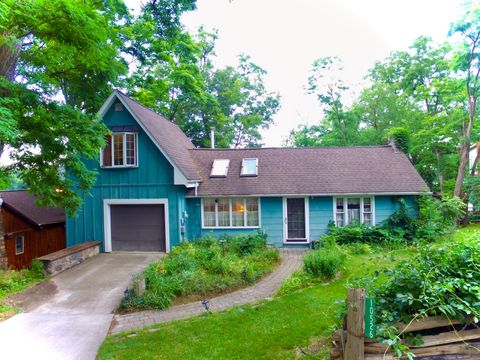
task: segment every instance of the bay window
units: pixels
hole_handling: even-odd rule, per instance
[[[202,201],[203,227],[208,228],[254,228],[259,227],[260,222],[259,217],[259,198],[204,198]]]
[[[120,167],[137,166],[137,134],[129,132],[115,132],[106,137],[106,145],[101,154],[101,167]]]
[[[334,200],[334,207],[335,225],[338,227],[342,227],[354,223],[374,225],[373,208],[373,197],[336,197]]]

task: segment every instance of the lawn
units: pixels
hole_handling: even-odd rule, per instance
[[[136,336],[127,336],[132,333],[117,334],[106,339],[99,352],[98,359],[138,359],[140,354],[143,359],[293,359],[297,348],[308,346],[313,338],[328,338],[337,322],[342,305],[341,301],[345,299],[347,285],[350,280],[382,267],[395,265],[396,259],[409,257],[416,249],[408,249],[388,252],[377,250],[374,254],[353,256],[348,258],[339,278],[329,283],[316,286],[252,306],[245,306],[220,313],[207,314],[199,317],[157,325],[151,328],[136,332]]]

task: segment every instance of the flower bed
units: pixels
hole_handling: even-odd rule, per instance
[[[206,237],[194,242],[185,242],[175,247],[168,256],[157,262],[151,263],[148,267],[140,276],[145,279],[145,293],[141,296],[131,293],[121,302],[120,311],[128,311],[144,309],[163,309],[169,307],[173,301],[180,301],[184,298],[193,299],[207,297],[215,294],[227,292],[253,283],[266,274],[271,272],[279,260],[278,249],[268,248],[266,244],[266,235],[258,234],[256,235],[242,235],[234,237],[229,237],[220,241],[213,237]]]

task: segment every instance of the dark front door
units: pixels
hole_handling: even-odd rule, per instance
[[[306,231],[305,208],[305,198],[287,198],[286,201],[287,223],[287,241],[302,241],[302,242],[306,241]]]
[[[165,218],[165,209],[163,204],[157,205],[111,205],[111,231],[112,251],[166,251]]]

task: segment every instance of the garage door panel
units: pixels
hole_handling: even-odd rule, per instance
[[[165,222],[165,209],[162,203],[157,205],[111,205],[111,223],[112,251],[166,251]]]

